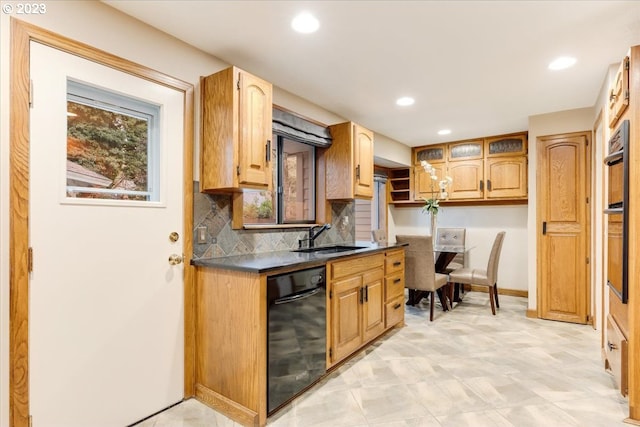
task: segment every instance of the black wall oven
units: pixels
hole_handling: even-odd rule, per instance
[[[618,296],[623,303],[627,303],[628,297],[628,224],[629,188],[628,184],[629,176],[629,121],[625,119],[609,140],[609,154],[605,159],[605,163],[608,167],[608,194],[607,207],[604,212],[608,217],[608,264],[607,283],[614,294]]]

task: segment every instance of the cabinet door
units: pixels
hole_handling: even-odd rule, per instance
[[[484,194],[483,160],[474,160],[450,162],[448,166],[448,174],[453,181],[449,191],[449,200],[470,199],[482,199]]]
[[[483,140],[475,140],[473,141],[467,141],[455,143],[451,143],[447,145],[448,149],[448,162],[457,161],[463,161],[483,158]]]
[[[384,313],[384,302],[383,269],[381,268],[374,271],[363,274],[363,284],[365,295],[363,307],[363,341],[366,342],[380,335],[385,330]]]
[[[374,184],[373,175],[373,155],[374,151],[373,142],[373,133],[370,131],[358,125],[353,125],[354,139],[354,160],[355,170],[354,193],[354,197],[373,198],[373,188]]]
[[[239,108],[239,158],[238,183],[243,187],[271,188],[272,184],[271,161],[272,115],[272,87],[270,83],[244,72],[239,72],[240,91]]]
[[[488,158],[485,165],[486,199],[514,198],[527,198],[527,158],[521,157],[510,157]]]
[[[625,57],[619,67],[612,84],[609,95],[608,109],[609,113],[609,126],[613,128],[626,109],[629,103],[629,57]]]
[[[426,172],[422,166],[415,166],[414,200],[421,201],[437,196],[440,190],[439,187],[438,182],[444,178],[445,174],[446,165],[442,163],[440,164],[432,164],[438,178],[437,181],[432,180],[431,176]]]
[[[361,312],[362,286],[362,275],[344,279],[333,283],[332,288],[333,294],[331,299],[332,339],[332,362],[336,362],[347,356],[357,349],[362,344],[362,333],[363,329]]]
[[[513,157],[519,155],[523,156],[527,154],[527,133],[522,133],[520,134],[516,134],[494,137],[485,139],[485,158],[496,157],[503,157],[508,156]]]
[[[446,159],[445,155],[446,149],[446,145],[442,144],[440,145],[433,145],[422,147],[418,147],[413,149],[414,165],[420,165],[422,161],[426,161],[431,164],[444,163]]]

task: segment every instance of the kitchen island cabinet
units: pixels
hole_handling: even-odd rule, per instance
[[[195,398],[245,426],[265,426],[267,421],[268,362],[267,353],[268,323],[267,280],[269,276],[320,266],[327,266],[327,325],[334,319],[344,320],[350,329],[353,321],[360,332],[357,344],[347,344],[341,350],[341,361],[361,349],[399,322],[390,323],[386,314],[387,295],[394,293],[386,289],[385,262],[388,253],[393,253],[396,258],[405,252],[401,245],[382,246],[373,245],[360,249],[337,254],[323,255],[288,251],[191,261],[196,268],[195,329]],[[333,316],[330,291],[344,293],[347,303],[339,306],[339,315]],[[332,350],[332,331],[327,326],[327,354]],[[393,274],[402,278],[405,270],[396,264]],[[352,303],[361,298],[368,300],[366,308]],[[330,361],[327,356],[327,369],[337,366],[339,361]],[[403,317],[405,304],[401,304]],[[397,309],[394,315],[399,320]]]

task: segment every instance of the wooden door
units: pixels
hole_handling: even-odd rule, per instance
[[[29,278],[29,404],[34,426],[129,425],[182,400],[184,395],[183,235],[183,120],[184,96],[181,92],[44,45],[30,42],[32,88],[39,98],[31,108],[30,122],[29,239],[36,260]],[[145,155],[127,156],[127,167],[97,173],[91,164],[80,163],[91,157],[98,166],[113,158],[104,153],[105,139],[111,148],[133,145],[131,134],[140,137],[135,149],[146,150]],[[157,195],[137,177],[146,171],[148,176],[159,174]],[[161,106],[162,114],[146,120],[141,113],[149,105]],[[69,88],[80,85],[93,94],[90,99]],[[107,109],[100,101],[106,97],[112,101]],[[173,266],[168,260],[173,253],[178,264]],[[93,138],[99,132],[112,138]],[[134,126],[126,117],[137,118]],[[132,132],[131,126],[147,131]],[[154,125],[159,131],[154,138]]]
[[[358,275],[353,277],[334,282],[332,286],[331,306],[332,332],[332,362],[336,362],[350,354],[360,346],[362,342],[362,329],[361,302],[362,276]]]
[[[499,157],[486,159],[485,168],[486,199],[513,198],[527,198],[527,158],[522,155],[517,157]]]
[[[272,126],[272,88],[271,84],[248,73],[240,72],[239,129],[240,134],[239,143],[239,184],[245,186],[270,188],[272,180],[271,166]]]
[[[355,169],[354,196],[357,197],[371,198],[373,195],[373,188],[374,184],[373,177],[373,133],[370,131],[358,125],[353,125],[354,139],[354,159]]]
[[[588,319],[588,297],[589,289],[588,260],[589,252],[588,229],[589,222],[588,187],[590,181],[589,152],[590,132],[584,132],[538,138],[537,148],[538,174],[537,192],[538,252],[538,316],[545,319],[585,324]]]
[[[446,165],[443,163],[439,164],[432,164],[433,169],[434,168],[437,179],[435,182],[427,172],[426,172],[422,166],[415,166],[414,185],[414,200],[421,201],[435,197],[438,197],[440,190],[438,182],[444,178]]]
[[[449,194],[449,200],[468,199],[482,199],[484,195],[484,191],[483,160],[482,159],[472,160],[449,162],[448,167],[448,175],[453,179]]]
[[[365,288],[365,300],[363,306],[363,341],[368,341],[380,335],[383,331],[385,327],[384,320],[384,298],[383,275],[383,269],[381,268],[374,271],[363,274],[363,285]]]

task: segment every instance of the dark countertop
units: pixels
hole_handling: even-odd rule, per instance
[[[384,251],[390,249],[406,246],[406,244],[384,244],[380,245],[367,242],[356,242],[355,246],[362,246],[362,249],[352,250],[334,253],[309,253],[288,251],[280,251],[252,254],[248,254],[225,257],[192,259],[190,264],[197,267],[204,267],[233,270],[257,273],[264,273],[286,268],[295,267],[307,268],[324,264],[329,261],[344,257],[365,254],[371,254]]]

